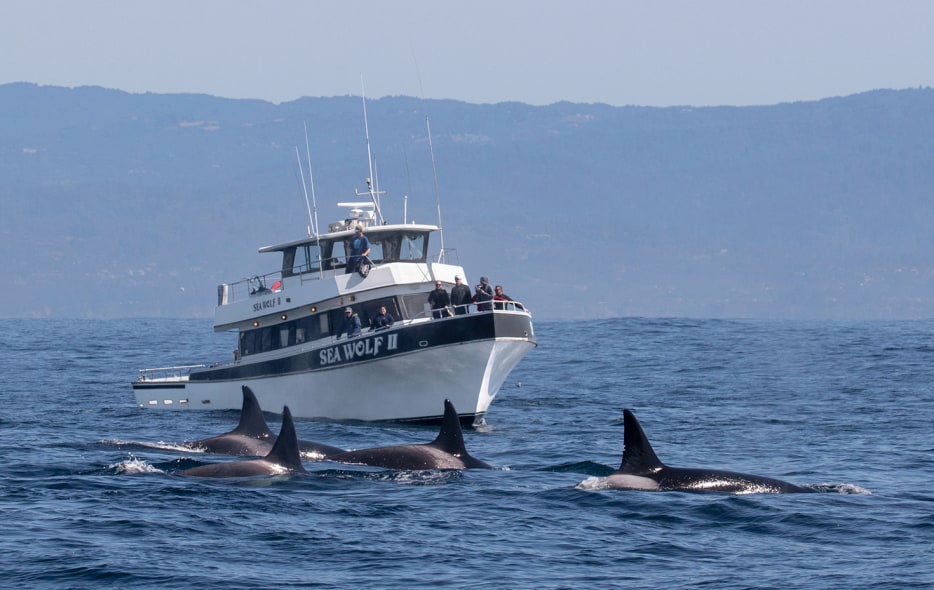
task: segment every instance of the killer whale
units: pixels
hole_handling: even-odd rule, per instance
[[[816,490],[772,478],[722,470],[695,468],[681,468],[665,466],[657,457],[640,424],[631,410],[624,409],[624,448],[621,464],[618,470],[606,477],[605,483],[608,488],[653,491],[682,491],[715,492],[738,494],[759,493],[808,493]]]
[[[199,477],[222,478],[249,477],[307,472],[303,467],[294,424],[290,410],[287,406],[283,408],[283,420],[280,433],[268,454],[259,459],[233,461],[200,466],[176,472],[177,475]]]
[[[327,457],[328,460],[345,463],[362,464],[370,466],[401,470],[454,469],[492,468],[489,464],[474,458],[466,451],[461,424],[451,400],[444,400],[445,410],[440,432],[431,443],[379,447],[345,452]]]
[[[276,435],[270,431],[259,403],[253,391],[247,386],[242,386],[243,400],[239,424],[232,430],[221,435],[184,443],[187,447],[211,453],[239,456],[263,456],[269,453],[277,439]],[[345,449],[311,441],[299,440],[298,444],[301,453],[321,458],[336,454],[343,453]]]

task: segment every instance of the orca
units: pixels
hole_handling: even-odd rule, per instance
[[[241,456],[262,456],[269,453],[277,439],[276,435],[270,431],[254,392],[247,386],[242,386],[243,401],[239,424],[232,430],[221,435],[185,443],[187,447],[211,453]],[[344,452],[344,449],[304,440],[298,440],[299,449],[303,454],[321,458]]]
[[[177,475],[198,477],[227,478],[281,475],[287,473],[301,473],[306,472],[302,463],[294,424],[290,410],[286,405],[283,409],[283,419],[281,431],[275,443],[269,453],[260,459],[233,461],[200,466],[176,472]]]
[[[435,440],[429,443],[379,447],[345,452],[327,457],[328,460],[345,463],[351,463],[398,470],[416,470],[439,469],[454,470],[480,468],[492,469],[490,465],[471,456],[466,450],[459,418],[451,400],[445,400],[445,411],[440,431]]]
[[[808,493],[816,490],[772,478],[729,471],[710,469],[669,467],[662,463],[657,457],[642,428],[631,410],[625,409],[624,414],[624,449],[619,469],[604,479],[607,488],[652,491],[681,491],[714,492],[737,494],[764,493]]]

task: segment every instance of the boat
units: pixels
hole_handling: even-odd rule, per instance
[[[260,254],[279,254],[280,266],[269,272],[218,286],[214,322],[214,332],[237,331],[238,343],[233,359],[210,364],[141,369],[132,386],[138,408],[153,410],[238,410],[242,404],[241,386],[250,386],[263,408],[272,411],[287,405],[295,417],[344,420],[440,423],[447,398],[454,404],[463,425],[479,425],[510,372],[536,344],[530,310],[519,301],[497,302],[496,306],[473,304],[433,314],[427,297],[438,281],[449,291],[459,276],[467,286],[474,284],[449,250],[444,250],[439,208],[439,224],[389,223],[383,218],[378,189],[367,177],[367,191],[354,191],[356,198],[367,194],[370,199],[338,203],[346,212],[343,219],[330,223],[322,234],[311,224],[305,238],[259,248]],[[351,242],[361,227],[371,246],[368,256],[358,259],[351,256]],[[363,329],[356,337],[339,334],[345,315],[357,316]],[[396,319],[388,328],[378,328],[373,322],[382,306]]]

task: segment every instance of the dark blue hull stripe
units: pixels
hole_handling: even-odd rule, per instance
[[[336,368],[348,365],[382,359],[427,348],[503,338],[526,339],[535,343],[530,316],[523,314],[480,313],[444,320],[437,320],[403,328],[376,332],[367,332],[356,338],[339,340],[330,345],[314,350],[282,358],[252,363],[242,362],[238,365],[230,365],[191,371],[189,382],[231,381],[283,375]]]

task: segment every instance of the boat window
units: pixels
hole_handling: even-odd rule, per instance
[[[391,261],[384,256],[384,250],[383,243],[386,238],[384,237],[379,238],[378,240],[367,236],[370,249],[370,252],[367,257],[375,264]],[[352,250],[351,242],[355,238],[351,237],[343,241],[345,256],[345,260],[349,257]]]
[[[369,301],[363,304],[363,308],[360,313],[362,325],[365,329],[373,327],[373,320],[378,314],[381,306],[386,306],[388,314],[392,315],[395,321],[399,321],[404,319],[400,311],[399,306],[393,297],[388,299],[382,299],[373,301]]]
[[[408,235],[403,235],[401,241],[399,255],[399,260],[418,261],[424,261],[426,258],[426,245],[425,234],[412,234]]]
[[[368,257],[374,264],[378,264],[384,262],[383,244],[382,241],[369,240],[370,248],[370,253]]]
[[[290,248],[282,251],[283,256],[282,269],[282,276],[285,277],[291,276],[296,273],[292,271],[294,266],[294,262],[296,255],[296,248]]]
[[[300,319],[294,322],[296,330],[296,342],[299,343],[314,340],[320,337],[321,335],[319,316],[315,315]],[[301,332],[301,341],[298,336],[299,332]]]
[[[304,343],[328,335],[329,323],[327,313],[314,315],[274,326],[242,331],[239,337],[239,352],[242,357]]]
[[[403,309],[403,317],[407,319],[430,316],[430,305],[427,300],[428,296],[428,291],[423,293],[406,295],[402,296],[401,301]]]
[[[262,351],[273,350],[273,330],[271,326],[267,328],[262,328],[260,331],[260,342],[257,348]]]
[[[404,261],[409,262],[423,262],[426,258],[426,233],[412,233],[394,232],[387,234],[381,234],[377,239],[382,252],[378,254],[371,252],[370,258],[375,261],[388,262]],[[373,242],[371,239],[371,250]]]
[[[318,322],[318,329],[317,334],[318,336],[326,334],[329,332],[329,327],[328,316],[325,314],[320,314],[317,316]]]
[[[297,247],[294,252],[294,258],[291,264],[292,274],[300,274],[319,271],[319,249],[317,244],[305,244]]]
[[[324,270],[334,269],[337,265],[337,261],[332,258],[335,255],[339,257],[343,256],[342,247],[337,249],[339,251],[335,254],[334,241],[327,240],[320,242],[320,254]]]

